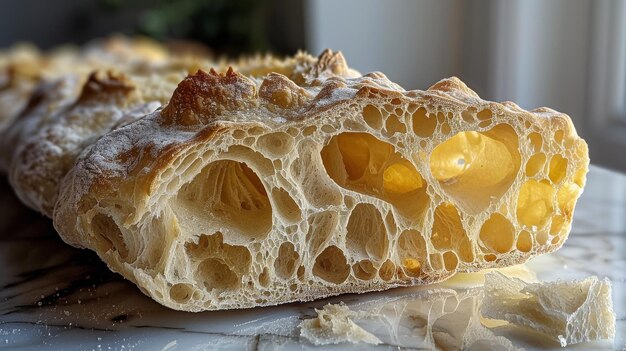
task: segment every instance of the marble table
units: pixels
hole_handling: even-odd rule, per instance
[[[295,303],[281,306],[234,311],[187,313],[170,310],[161,306],[142,294],[135,286],[107,269],[92,252],[68,247],[57,237],[49,221],[26,209],[17,201],[4,181],[0,181],[0,323],[0,349],[23,350],[264,350],[353,349],[357,350],[426,349],[458,349],[468,337],[468,325],[477,320],[482,298],[482,289],[471,284],[450,282],[425,288],[403,288],[377,293],[341,296],[308,303]],[[626,176],[592,166],[587,187],[577,207],[572,233],[562,249],[557,252],[537,258],[513,271],[536,275],[539,280],[578,279],[594,275],[609,278],[613,284],[613,300],[617,316],[617,334],[614,342],[598,342],[574,345],[568,348],[585,350],[626,349]],[[301,320],[315,316],[315,308],[342,301],[354,311],[364,311],[377,317],[356,319],[356,323],[383,340],[382,345],[346,344],[316,347],[299,338],[298,324]],[[517,348],[534,349],[560,349],[559,345],[537,334],[513,327],[492,328],[492,335],[474,345],[474,349],[492,348],[509,342]],[[479,275],[465,277],[471,281],[480,281]]]

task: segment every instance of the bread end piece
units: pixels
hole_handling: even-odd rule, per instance
[[[493,272],[486,275],[485,290],[485,300],[490,302],[482,306],[482,313],[485,318],[504,320],[515,325],[525,327],[544,334],[555,339],[563,347],[573,344],[598,340],[612,340],[615,335],[615,326],[616,316],[613,310],[610,281],[606,278],[601,280],[594,276],[578,281],[560,281],[544,283],[528,283],[516,278],[508,277],[498,272]]]
[[[316,309],[317,317],[312,319],[308,319],[301,322],[299,326],[300,330],[300,336],[315,345],[323,345],[344,343],[348,342],[353,344],[364,343],[376,345],[381,344],[381,340],[374,335],[360,327],[352,321],[351,316],[356,313],[352,311],[343,303],[341,304],[328,304],[321,309]]]

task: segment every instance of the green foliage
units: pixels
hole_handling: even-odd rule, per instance
[[[111,11],[122,11],[130,9],[138,10],[140,14],[137,25],[134,31],[160,40],[173,38],[194,40],[207,44],[218,52],[233,55],[250,52],[267,50],[269,45],[266,36],[265,16],[267,9],[267,0],[117,0],[101,0],[102,8]]]

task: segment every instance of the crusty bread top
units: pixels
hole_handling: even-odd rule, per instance
[[[14,119],[23,114],[23,110],[40,85],[55,83],[72,77],[79,80],[81,84],[92,73],[97,70],[103,71],[110,70],[127,73],[136,72],[140,70],[148,71],[165,65],[171,67],[177,62],[182,65],[190,66],[192,62],[196,62],[198,68],[213,61],[208,57],[168,51],[166,47],[152,40],[140,37],[130,38],[119,35],[114,35],[107,38],[95,40],[80,48],[69,46],[60,47],[49,52],[43,52],[28,44],[18,44],[6,50],[0,52],[0,132],[12,125]],[[0,165],[0,170],[6,171],[6,167]]]
[[[96,71],[89,75],[79,89],[80,77],[72,76],[60,79],[53,87],[63,84],[67,89],[60,91],[49,88],[43,93],[43,97],[34,102],[31,108],[25,110],[23,115],[3,132],[2,153],[3,164],[8,165],[10,181],[21,200],[30,207],[51,217],[60,180],[73,164],[76,157],[84,147],[90,144],[101,135],[118,125],[134,120],[153,111],[166,102],[177,83],[188,72],[177,67],[160,75],[153,73],[142,75],[136,73],[131,77],[112,71]]]

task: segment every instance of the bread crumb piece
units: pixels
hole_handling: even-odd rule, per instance
[[[600,280],[595,276],[577,281],[563,281],[536,283],[528,283],[516,278],[510,278],[498,272],[492,272],[486,275],[485,288],[485,300],[490,302],[482,305],[481,313],[484,317],[494,319],[507,321],[515,325],[525,327],[547,335],[559,342],[562,347],[573,344],[598,340],[614,339],[615,333],[615,317],[611,295],[611,282],[607,279]]]
[[[522,351],[526,349],[516,347],[512,342],[505,337],[496,335],[492,330],[484,325],[477,314],[472,314],[467,327],[463,335],[461,350],[491,350],[514,351]]]
[[[362,342],[377,345],[383,343],[376,336],[368,332],[353,322],[351,317],[358,315],[349,309],[344,303],[338,304],[329,304],[325,306],[320,310],[316,309],[317,314],[317,318],[305,320],[300,323],[300,336],[306,339],[314,345],[321,345],[336,344],[348,342],[357,344]]]

